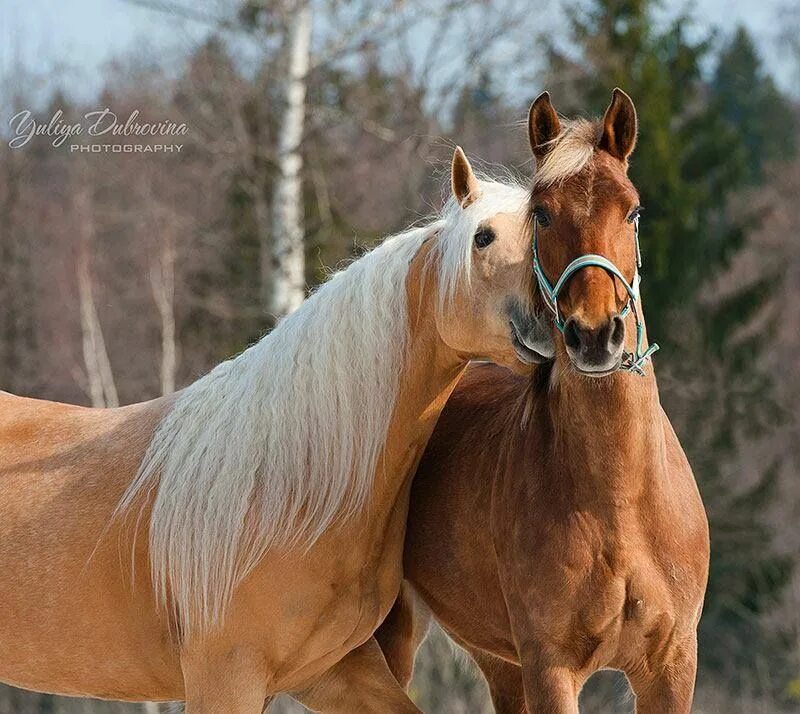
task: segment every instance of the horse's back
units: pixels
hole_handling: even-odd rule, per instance
[[[530,381],[530,376],[521,376],[504,367],[491,363],[473,363],[468,368],[448,401],[437,426],[462,418],[465,410],[477,410],[489,414],[497,410],[507,410],[511,402],[515,401]]]
[[[478,364],[469,367],[451,396],[441,415],[418,468],[412,490],[411,520],[415,519],[420,511],[445,505],[438,495],[450,494],[445,502],[452,503],[453,498],[477,489],[482,491],[490,487],[485,471],[496,460],[497,450],[501,448],[510,415],[515,412],[528,380],[494,364]],[[473,446],[480,443],[480,454]]]
[[[479,364],[469,368],[445,407],[418,469],[413,483],[405,550],[405,574],[435,613],[440,624],[458,634],[465,643],[511,654],[506,611],[496,564],[491,532],[493,475],[509,431],[523,411],[530,377],[521,377],[497,365]]]
[[[469,367],[446,404],[426,449],[417,473],[425,473],[424,478],[415,480],[415,493],[420,494],[439,481],[447,481],[449,488],[477,471],[475,461],[475,449],[464,447],[480,442],[484,456],[490,457],[494,449],[499,447],[506,434],[509,421],[519,410],[520,403],[527,395],[530,378],[517,375],[506,369],[493,364],[478,363]],[[455,475],[452,466],[462,464],[469,467],[466,474]]]
[[[23,454],[26,458],[44,456],[48,454],[64,453],[78,443],[86,447],[100,447],[103,436],[116,436],[108,445],[126,446],[138,444],[144,437],[149,443],[153,430],[169,404],[169,399],[160,399],[120,408],[106,409],[93,408],[19,396],[0,391],[0,469],[7,464],[7,459],[14,459]]]

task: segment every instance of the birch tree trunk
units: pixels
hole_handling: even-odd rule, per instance
[[[279,127],[277,165],[272,205],[271,236],[262,235],[262,288],[265,299],[265,310],[278,321],[298,307],[305,295],[305,264],[303,238],[304,234],[302,190],[302,157],[300,147],[303,135],[305,119],[306,81],[309,68],[312,16],[308,0],[297,0],[292,9],[286,36],[287,76],[285,86],[284,113]]]
[[[88,188],[82,188],[78,193],[76,200],[79,236],[79,243],[77,266],[77,276],[84,361],[87,375],[89,396],[94,407],[119,407],[119,400],[96,306],[94,301],[89,260],[90,247],[94,232],[94,222]]]

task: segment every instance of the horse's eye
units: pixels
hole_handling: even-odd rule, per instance
[[[633,224],[636,219],[640,217],[640,213],[645,209],[641,206],[636,206],[631,212],[627,218],[627,222]]]
[[[542,227],[547,227],[550,225],[551,221],[550,217],[543,207],[536,207],[534,210],[534,216],[538,224]]]
[[[495,240],[496,236],[495,232],[490,227],[480,227],[474,236],[474,241],[477,248],[481,249],[485,248]]]

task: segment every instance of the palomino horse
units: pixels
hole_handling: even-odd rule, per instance
[[[288,691],[313,709],[328,712],[418,712],[389,671],[372,634],[398,596],[410,479],[445,402],[470,359],[482,356],[511,366],[539,359],[531,331],[532,270],[525,189],[477,179],[459,148],[452,164],[452,196],[438,220],[390,239],[334,277],[262,341],[174,396],[114,410],[88,409],[6,395],[0,395],[0,680],[34,690],[126,700],[186,700],[189,714],[259,713],[273,694]]]
[[[543,301],[554,315],[555,361],[525,378],[493,366],[472,367],[450,398],[422,460],[413,484],[404,562],[408,586],[377,636],[398,679],[407,683],[426,617],[414,601],[415,591],[448,633],[471,653],[487,677],[497,713],[578,713],[578,693],[588,676],[605,667],[624,671],[632,684],[640,713],[661,714],[691,711],[696,664],[696,634],[707,578],[709,550],[707,520],[690,467],[659,401],[637,298],[638,196],[625,171],[636,136],[636,114],[630,99],[618,89],[601,123],[569,122],[563,129],[546,93],[531,106],[530,139],[539,165],[529,202],[534,224],[534,250]]]

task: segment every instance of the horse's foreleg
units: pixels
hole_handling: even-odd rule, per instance
[[[542,654],[541,647],[534,643],[529,643],[519,650],[522,669],[522,677],[525,701],[529,714],[579,714],[578,702],[579,686],[573,673],[565,668],[553,666]]]
[[[376,631],[375,636],[390,669],[402,687],[407,688],[412,677],[415,657],[417,651],[428,630],[430,622],[430,613],[415,594],[408,582],[403,582],[396,601],[380,628]]]
[[[526,710],[531,714],[578,714],[578,690],[570,673],[554,670],[543,670],[535,672],[524,672],[523,676]]]
[[[220,652],[199,651],[181,656],[181,663],[185,681],[186,714],[217,714],[222,711],[231,714],[261,714],[267,700],[266,666],[263,653],[247,647],[236,647]]]
[[[521,667],[480,650],[468,648],[468,651],[475,661],[487,681],[492,701],[496,714],[527,714]]]
[[[388,712],[403,714],[419,714],[420,710],[409,699],[390,670],[377,642],[373,637],[333,666],[319,681],[304,691],[292,693],[293,697],[313,711],[323,714],[351,714],[355,712],[367,714],[384,714]]]
[[[670,712],[670,714],[690,714],[692,705],[697,667],[697,656],[696,637],[676,646],[670,658],[656,672],[648,671],[646,674],[634,671],[627,673],[636,696],[636,714],[656,714],[662,712]]]

